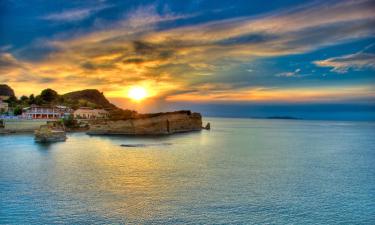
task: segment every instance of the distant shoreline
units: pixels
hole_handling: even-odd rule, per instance
[[[289,120],[293,121],[293,120],[312,121],[334,121],[341,122],[339,121],[352,122],[375,122],[375,119],[371,120],[365,120],[360,118],[356,119],[341,119],[321,118],[305,118],[299,117],[293,118],[295,117],[290,117],[293,119],[282,119],[283,116],[275,116],[265,117],[245,116],[235,116],[215,115],[204,115],[203,114],[204,118],[219,118],[238,119],[255,119],[274,120]]]
[[[264,116],[266,117],[258,116],[260,117],[254,116],[221,116],[219,115],[215,116],[205,115],[205,117],[222,118],[230,118],[247,119],[258,119],[281,120],[314,120],[312,119],[307,119],[299,117],[285,116]]]

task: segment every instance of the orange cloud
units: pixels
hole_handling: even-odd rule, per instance
[[[174,102],[180,101],[195,102],[213,102],[211,101],[220,102],[235,102],[233,101],[242,102],[315,102],[338,101],[346,99],[375,98],[375,93],[371,86],[356,86],[352,87],[343,87],[339,88],[331,87],[309,88],[268,88],[264,87],[252,88],[246,88],[238,90],[219,90],[207,92],[203,91],[198,91],[189,93],[185,93],[169,96],[167,97],[167,101]]]
[[[351,96],[350,91],[338,90],[311,91],[307,89],[275,90],[267,88],[237,90],[234,84],[216,85],[214,90],[206,77],[213,77],[225,69],[230,77],[230,68],[234,68],[240,63],[263,57],[286,55],[307,52],[322,46],[336,44],[340,42],[370,36],[373,32],[374,16],[370,1],[348,1],[343,3],[314,3],[289,10],[280,11],[254,17],[242,17],[168,29],[160,29],[157,25],[164,22],[188,18],[195,15],[158,14],[153,6],[137,9],[117,23],[94,31],[72,35],[67,39],[58,39],[46,40],[44,44],[55,50],[34,63],[22,60],[9,53],[2,54],[0,62],[7,66],[1,67],[2,75],[0,82],[7,83],[22,91],[22,94],[36,93],[47,86],[55,89],[62,93],[84,88],[95,88],[105,92],[109,97],[123,97],[128,87],[136,85],[145,86],[156,97],[174,101],[191,101],[194,97],[201,101],[226,101],[232,99],[238,101],[266,101],[277,100],[284,101],[296,99],[305,100],[324,99],[325,94],[334,98]],[[366,92],[360,92],[366,96]]]

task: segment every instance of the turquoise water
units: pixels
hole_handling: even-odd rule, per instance
[[[44,145],[34,143],[32,135],[12,135],[0,136],[0,224],[7,224],[284,224],[375,224],[375,123],[357,122],[337,122],[208,118],[212,125],[213,130],[162,137],[137,138],[117,136],[88,136],[82,133],[69,134],[67,142]],[[139,147],[120,147],[121,144],[134,145]]]

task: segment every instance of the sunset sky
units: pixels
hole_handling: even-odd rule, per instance
[[[308,106],[322,107],[345,105],[345,109],[358,106],[364,108],[367,113],[374,113],[375,91],[375,2],[370,0],[344,1],[303,1],[299,0],[265,1],[234,0],[230,1],[211,0],[175,1],[127,1],[83,0],[75,1],[19,0],[1,0],[0,5],[0,83],[5,83],[15,89],[17,95],[36,93],[45,88],[52,88],[61,93],[83,89],[94,88],[101,91],[116,104],[125,108],[135,108],[140,111],[156,111],[166,109],[196,108],[204,111],[217,110],[230,107],[243,114],[254,106],[258,110],[276,105],[267,115],[285,114],[280,106],[309,109]],[[129,88],[140,87],[147,91],[146,99],[136,102],[129,99]]]

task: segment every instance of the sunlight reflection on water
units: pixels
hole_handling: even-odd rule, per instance
[[[369,223],[374,220],[375,208],[372,200],[375,195],[375,148],[375,137],[369,134],[374,130],[374,123],[301,121],[233,119],[210,119],[214,130],[156,137],[90,136],[80,133],[70,134],[66,142],[43,145],[34,143],[31,135],[0,136],[0,159],[1,175],[0,179],[1,203],[0,223],[18,224],[27,223],[127,223],[156,224],[197,223],[205,224],[220,223],[323,223],[329,221],[333,223]]]

